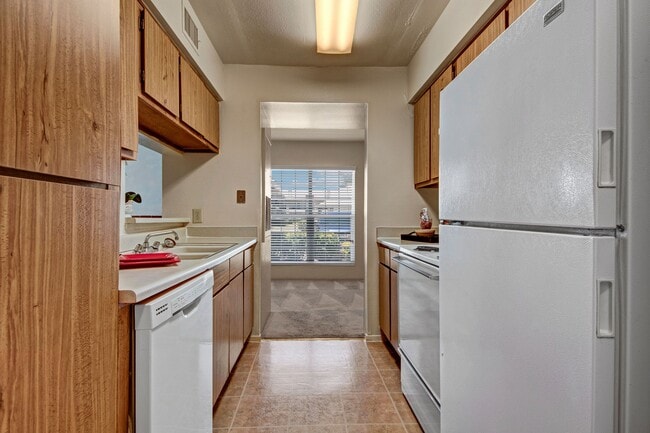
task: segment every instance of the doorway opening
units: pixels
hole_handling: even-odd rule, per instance
[[[365,140],[366,104],[328,104],[262,103],[263,120],[266,116],[270,127],[263,129],[265,188],[265,236],[262,245],[269,257],[268,275],[262,275],[262,296],[268,299],[268,319],[262,330],[262,338],[364,337],[366,328],[365,263],[365,189],[366,145]],[[306,113],[311,127],[305,127]]]

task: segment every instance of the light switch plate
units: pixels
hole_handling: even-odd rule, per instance
[[[192,223],[202,223],[202,209],[198,208],[200,209],[192,209]]]
[[[244,190],[237,190],[237,198],[236,202],[239,204],[244,204],[246,201],[246,191]]]

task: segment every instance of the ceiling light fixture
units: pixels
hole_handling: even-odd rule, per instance
[[[316,10],[317,44],[317,52],[323,54],[347,54],[351,53],[352,47],[352,42],[355,30],[356,19],[358,7],[358,0],[315,0]]]

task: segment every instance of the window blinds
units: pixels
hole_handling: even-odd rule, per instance
[[[354,263],[355,258],[354,239],[355,203],[355,170],[277,169],[273,169],[271,187],[271,263],[286,263],[290,264],[309,263]]]

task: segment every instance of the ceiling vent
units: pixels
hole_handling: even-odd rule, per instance
[[[199,36],[199,32],[198,27],[190,14],[186,8],[184,8],[184,32],[190,41],[197,50],[198,52]]]

